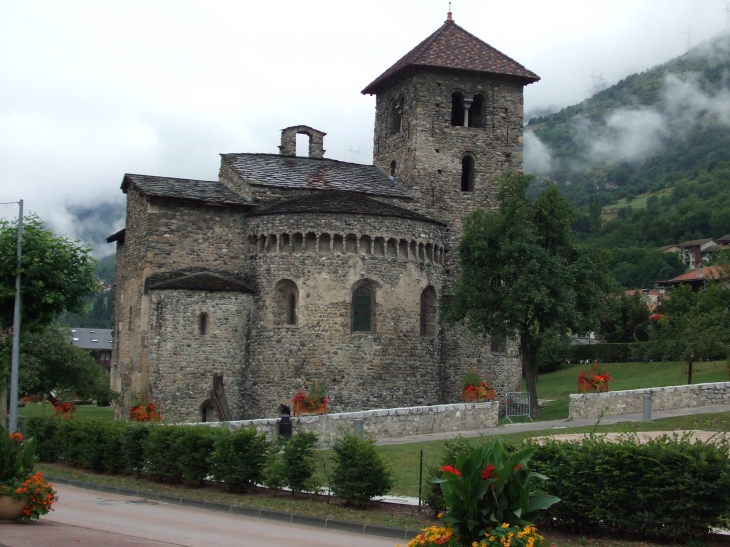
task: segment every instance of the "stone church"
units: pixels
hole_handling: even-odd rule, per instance
[[[491,179],[505,170],[522,171],[524,86],[539,80],[537,75],[457,25],[449,14],[444,24],[361,91],[376,96],[373,166],[326,159],[322,131],[301,124],[283,129],[278,154],[222,153],[218,180],[208,181],[125,174],[121,187],[127,198],[125,228],[107,239],[117,245],[113,356],[110,385],[122,394],[126,412],[134,394],[156,403],[166,418],[184,421],[217,420],[211,398],[214,374],[222,374],[231,419],[276,417],[289,406],[296,391],[317,382],[325,385],[332,412],[461,402],[460,377],[473,368],[496,384],[498,396],[519,388],[522,373],[515,343],[473,335],[461,327],[450,328],[442,321],[440,307],[453,284],[462,216],[476,209],[494,209],[496,189]],[[296,156],[296,134],[309,136],[309,157]]]

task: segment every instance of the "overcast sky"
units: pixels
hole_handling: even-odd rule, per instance
[[[119,188],[124,172],[215,180],[221,152],[277,152],[281,128],[301,123],[325,131],[326,157],[371,164],[374,97],[359,94],[365,86],[443,23],[449,3],[441,0],[197,1],[130,0],[78,1],[0,0],[0,202],[24,199],[26,209],[36,212],[57,231],[77,235],[66,207],[123,201]],[[543,80],[526,88],[526,111],[571,105],[591,95],[592,75],[602,75],[608,85],[685,52],[688,36],[694,45],[727,28],[726,2],[719,0],[453,0],[454,21],[538,74]],[[16,215],[12,206],[0,206],[0,217]]]

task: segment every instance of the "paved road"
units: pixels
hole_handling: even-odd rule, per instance
[[[139,498],[107,494],[58,484],[59,502],[55,505],[56,510],[31,526],[9,523],[0,523],[0,547],[167,547],[173,546],[200,547],[394,547],[395,543],[405,544],[405,542],[368,535],[334,531],[256,518],[252,518],[143,500]]]

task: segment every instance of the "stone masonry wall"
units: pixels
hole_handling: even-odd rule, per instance
[[[248,232],[255,239],[264,234],[311,234],[316,237],[311,249],[294,250],[291,237],[285,246],[280,238],[268,251],[252,246],[260,318],[252,327],[252,354],[249,408],[253,417],[279,416],[279,405],[291,406],[290,399],[298,389],[307,389],[314,380],[325,384],[333,412],[437,403],[440,399],[440,366],[441,344],[439,335],[420,336],[420,307],[422,291],[432,285],[437,295],[441,294],[444,272],[438,263],[405,255],[393,256],[375,251],[377,237],[384,243],[391,239],[441,244],[444,229],[438,225],[403,219],[353,215],[346,217],[338,215],[289,214],[280,216],[250,217]],[[375,292],[374,330],[370,332],[352,332],[352,292],[361,284],[365,284]],[[285,325],[276,285],[284,279],[296,283],[299,297],[297,325]],[[357,252],[334,251],[335,235],[341,236],[344,244],[348,234],[356,235],[358,242]],[[369,245],[361,239],[364,234],[371,238]],[[320,241],[328,241],[328,247],[320,249]]]
[[[122,410],[129,407],[131,392],[146,394],[147,382],[147,363],[141,356],[145,341],[141,335],[143,286],[144,285],[147,244],[148,209],[149,205],[148,200],[131,187],[127,195],[126,226],[124,249],[117,257],[115,286],[114,323],[114,332],[110,383],[112,388],[122,394],[124,398]]]
[[[570,394],[569,419],[588,418],[598,418],[602,411],[604,415],[613,415],[629,413],[639,413],[643,411],[643,395],[649,392],[652,396],[652,410],[663,410],[722,404],[730,404],[730,382],[721,382],[717,383],[709,383],[601,393]]]
[[[150,315],[148,351],[149,371],[149,397],[157,403],[167,419],[175,421],[201,421],[201,407],[209,397],[213,384],[213,373],[223,373],[227,401],[234,419],[240,419],[245,413],[243,397],[248,357],[246,333],[252,310],[253,296],[247,293],[179,290],[157,290],[150,293]],[[199,332],[199,318],[202,313],[207,314],[207,327],[204,335]]]
[[[416,198],[405,206],[450,225],[451,247],[455,247],[461,235],[461,217],[477,209],[494,209],[497,205],[495,199],[497,188],[490,182],[494,176],[507,170],[522,172],[523,122],[523,83],[507,77],[470,76],[421,69],[416,73],[391,85],[377,96],[374,148],[374,165],[388,174],[392,160],[396,162],[395,178],[416,193]],[[451,94],[459,90],[467,99],[479,94],[485,97],[486,128],[451,126]],[[474,189],[468,193],[461,190],[462,157],[468,153],[474,158]],[[393,102],[401,97],[404,101],[402,131],[393,134],[389,123]]]
[[[304,431],[315,431],[319,436],[320,445],[330,445],[342,428],[353,432],[354,420],[362,420],[364,431],[372,435],[375,439],[394,438],[406,436],[449,432],[470,431],[498,425],[499,403],[494,402],[457,404],[382,409],[365,411],[292,418],[293,432]],[[258,431],[267,433],[273,439],[278,433],[277,419],[258,419],[233,422],[228,422],[228,426],[235,428],[254,426]],[[219,423],[211,423],[210,426],[219,426]]]

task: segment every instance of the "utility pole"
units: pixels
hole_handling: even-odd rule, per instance
[[[22,251],[21,247],[22,237],[23,207],[23,200],[19,200],[19,214],[17,234],[17,257],[16,290],[14,308],[11,372],[10,401],[9,420],[8,429],[11,434],[17,431],[18,393],[19,349],[21,321],[21,263]]]

